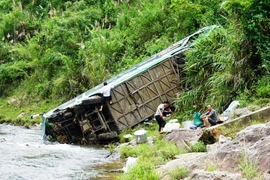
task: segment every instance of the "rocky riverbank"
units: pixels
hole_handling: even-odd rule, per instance
[[[176,156],[176,159],[169,162],[161,166],[157,169],[161,180],[170,180],[171,178],[168,172],[177,168],[187,168],[188,172],[188,176],[184,179],[201,179],[199,180],[218,179],[226,180],[230,179],[234,180],[239,179],[270,179],[270,122],[263,124],[259,124],[250,126],[239,132],[233,140],[222,136],[218,142],[212,145],[207,145],[207,153],[189,153]],[[178,143],[182,144],[183,141],[180,137]],[[173,134],[170,134],[164,138],[168,139]],[[176,134],[180,132],[172,132]]]
[[[155,180],[156,179],[168,180],[172,179],[225,179],[270,179],[270,148],[270,128],[269,115],[270,107],[265,107],[254,112],[250,112],[245,114],[239,115],[241,117],[231,118],[222,124],[207,128],[198,128],[194,130],[183,128],[176,129],[169,133],[159,136],[156,132],[156,123],[148,123],[125,133],[128,134],[134,134],[135,131],[144,127],[147,131],[147,142],[142,144],[137,144],[135,139],[119,145],[115,148],[115,145],[108,145],[109,149],[114,149],[114,153],[119,153],[123,160],[136,159],[136,164],[120,177],[121,180],[146,178]],[[118,173],[123,170],[119,169],[110,170],[109,172]],[[126,141],[130,138],[122,139],[122,142]],[[122,134],[123,138],[126,135]]]

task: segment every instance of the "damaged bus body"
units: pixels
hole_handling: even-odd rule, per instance
[[[102,94],[103,84],[97,86],[77,97],[48,112],[43,114],[43,120],[42,127],[44,139],[56,140],[62,143],[82,143],[86,144],[103,143],[109,142],[117,138],[119,132],[135,126],[147,118],[153,116],[158,105],[164,101],[174,101],[177,95],[181,90],[181,77],[180,73],[183,67],[184,62],[182,53],[189,49],[193,42],[198,38],[199,34],[208,32],[217,26],[211,26],[204,28],[185,38],[164,50],[133,67],[107,81],[109,85],[113,87],[111,91],[112,101],[111,105],[107,104],[100,113],[99,109],[102,103],[101,92]]]

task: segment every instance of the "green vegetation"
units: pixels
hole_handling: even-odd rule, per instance
[[[119,134],[120,142],[120,143],[124,143],[126,142],[126,138],[125,140],[124,135],[131,134],[132,136],[133,137],[129,140],[131,140],[135,138],[134,133],[136,131],[142,128],[147,131],[147,136],[153,136],[157,137],[159,136],[158,129],[158,124],[154,122],[154,123],[146,125],[144,124],[140,124],[135,128],[131,129],[133,128],[126,129],[128,130],[123,131]]]
[[[174,169],[169,172],[169,174],[172,180],[176,180],[183,179],[188,176],[188,169],[185,167],[179,168],[181,167],[178,167]]]
[[[240,97],[248,104],[256,102],[262,98],[268,97],[269,81],[264,81],[269,79],[269,49],[268,45],[270,41],[269,30],[269,13],[267,9],[270,5],[267,1],[253,0],[242,1],[228,0],[220,3],[220,9],[224,10],[227,14],[224,20],[225,24],[216,29],[209,35],[196,43],[194,48],[186,53],[186,58],[184,70],[182,74],[189,89],[180,95],[177,101],[179,112],[186,112],[179,115],[184,119],[190,118],[194,111],[202,111],[206,104],[213,104],[216,109],[221,112],[231,101]],[[263,100],[265,105],[268,102]]]
[[[207,168],[207,171],[212,172],[217,170],[217,168],[215,164],[209,164]]]
[[[200,141],[196,142],[193,146],[192,144],[191,149],[193,152],[206,152],[207,151],[206,146],[202,141]]]
[[[258,124],[262,123],[266,123],[269,121],[264,119],[263,119],[260,119],[256,120],[240,120],[233,122],[230,123],[223,126],[218,127],[218,131],[220,131],[224,136],[231,137],[233,139],[234,139],[237,133],[249,126]]]
[[[239,162],[239,167],[242,172],[243,176],[244,177],[248,179],[260,179],[260,174],[258,164],[255,160],[255,162],[247,156],[246,152],[242,155],[242,159]]]
[[[215,24],[220,25],[212,33],[198,41],[192,49],[185,54],[185,64],[181,75],[187,87],[176,102],[179,113],[178,117],[188,119],[192,116],[193,112],[202,110],[205,104],[211,103],[219,111],[223,110],[233,99],[240,98],[245,103],[255,103],[260,105],[269,103],[269,71],[270,63],[269,59],[270,27],[269,13],[270,5],[267,1],[255,0],[219,0],[215,1],[193,0],[152,0],[148,1],[134,0],[130,1],[92,0],[65,1],[45,0],[32,1],[28,0],[18,1],[0,0],[0,47],[0,94],[0,120],[17,124],[36,123],[28,118],[32,114],[45,112],[73,97],[102,82],[108,78],[130,67],[144,59],[158,52],[202,27]],[[17,99],[21,100],[19,104],[8,104],[10,99]],[[24,116],[17,118],[24,112]]]
[[[214,1],[196,0],[97,0],[79,0],[75,1],[51,0],[17,0],[0,0],[0,123],[5,122],[29,126],[40,121],[40,119],[31,120],[29,115],[45,112],[104,81],[108,78],[132,66],[201,28],[207,26],[215,24],[219,26],[209,34],[199,39],[185,55],[185,62],[181,75],[183,82],[183,91],[176,101],[178,115],[181,119],[192,119],[193,112],[202,111],[206,104],[212,104],[220,113],[233,99],[240,99],[241,105],[252,104],[261,106],[269,104],[270,90],[270,78],[269,74],[270,64],[270,5],[269,1],[255,0],[218,0]],[[135,148],[125,147],[121,148],[121,157],[131,156],[139,157],[139,161],[133,170],[121,177],[123,179],[158,179],[157,173],[152,168],[171,159],[177,154],[185,152],[180,150],[173,144],[157,139],[153,146],[142,144]],[[256,168],[249,160],[244,159],[239,165],[247,177],[252,177]],[[199,142],[191,147],[194,152],[203,152],[207,149],[203,143]],[[239,130],[239,125],[235,124],[226,135],[234,136]],[[149,127],[149,135],[158,135],[156,125]],[[175,173],[177,177],[185,173],[185,169]],[[122,134],[120,141],[124,141]],[[109,149],[113,151],[114,145]],[[135,131],[129,130],[131,134]]]
[[[157,165],[159,165],[163,164],[168,161],[174,159],[175,155],[177,155],[181,153],[186,153],[186,151],[184,150],[179,149],[175,144],[162,140],[156,140],[152,146],[145,144],[140,144],[136,147],[128,146],[122,146],[120,149],[120,154],[121,158],[133,157],[137,157],[139,158],[137,164],[133,167],[131,171],[129,171],[121,176],[121,179],[154,179],[159,179],[154,169]]]
[[[114,144],[109,144],[108,146],[108,150],[111,154],[112,153],[115,151],[116,145]]]
[[[140,180],[144,179],[151,180],[158,180],[159,178],[158,173],[154,170],[153,165],[152,163],[147,161],[148,160],[139,160],[137,164],[130,170],[126,173],[119,177],[121,178],[118,179],[123,180]]]
[[[131,157],[136,157],[145,158],[154,163],[154,165],[159,165],[169,160],[170,160],[174,159],[175,155],[177,155],[181,153],[186,153],[186,151],[184,150],[179,149],[175,144],[162,140],[156,140],[153,146],[149,146],[148,144],[139,144],[136,148],[129,146],[124,146],[120,148],[120,154],[121,158],[126,158],[130,156]]]
[[[55,104],[58,104],[57,100],[39,100],[37,99],[33,104],[33,100],[23,97],[19,99],[12,98],[4,99],[0,99],[0,123],[7,122],[5,123],[10,123],[20,125],[30,126],[33,124],[38,123],[40,122],[40,118],[30,119],[30,115],[38,113],[42,113],[48,111],[46,110],[55,108]]]

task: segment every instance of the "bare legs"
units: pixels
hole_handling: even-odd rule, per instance
[[[202,115],[200,118],[204,121],[204,125],[205,127],[209,127],[209,123],[208,118],[206,115]]]
[[[102,104],[99,110],[101,113],[103,109],[103,106]]]
[[[101,113],[103,109],[103,106],[102,104],[99,110]],[[110,106],[112,103],[111,99],[109,102]]]
[[[162,134],[163,132],[163,127],[162,127],[159,132],[159,134]]]
[[[209,124],[208,117],[206,117],[202,120],[204,121],[204,125],[205,127],[209,127]]]

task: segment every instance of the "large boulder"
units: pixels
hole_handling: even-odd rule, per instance
[[[216,149],[213,151],[208,152],[209,154],[207,161],[212,161],[211,162],[216,164],[218,169],[221,169],[226,171],[231,172],[239,171],[239,162],[243,161],[245,158],[252,162],[258,165],[258,169],[260,173],[266,177],[270,175],[270,121],[266,124],[261,124],[250,126],[243,130],[238,133],[233,141],[218,145]]]
[[[171,179],[169,173],[174,170],[178,168],[188,168],[189,172],[193,171],[192,170],[200,168],[204,166],[203,163],[203,161],[206,157],[206,153],[189,153],[185,154],[181,154],[175,157],[177,158],[171,161],[170,161],[158,168],[157,172],[159,173],[160,179],[165,180],[169,180]]]
[[[225,171],[215,171],[211,172],[197,169],[193,171],[192,172],[185,180],[192,180],[196,179],[201,180],[241,180],[243,179],[241,175],[242,174],[236,173],[229,173]]]
[[[185,179],[227,179],[246,179],[240,175],[242,172],[239,165],[242,162],[246,159],[254,165],[257,170],[258,176],[262,179],[270,179],[270,122],[265,124],[261,124],[253,125],[237,133],[236,137],[232,140],[223,136],[219,138],[220,142],[214,144],[207,147],[208,153],[190,153],[182,155],[176,156],[178,158],[162,166],[158,169],[161,179],[165,180],[170,179],[168,172],[175,167],[187,167],[189,171],[189,176]],[[192,140],[194,139],[190,137],[185,137],[185,135],[191,135],[191,132],[183,133],[186,131],[179,131],[174,133],[175,136],[179,136],[182,135],[182,137],[173,137],[172,134],[165,138],[171,141]],[[216,170],[212,172],[207,171],[207,167],[210,165],[216,165]],[[249,163],[248,166],[252,166]]]
[[[170,133],[166,135],[163,139],[168,141],[171,142],[176,143],[176,145],[180,148],[184,148],[188,150],[190,150],[190,145],[191,145],[197,142],[201,137],[203,133],[204,132],[200,129],[195,130],[187,129],[175,129]]]

